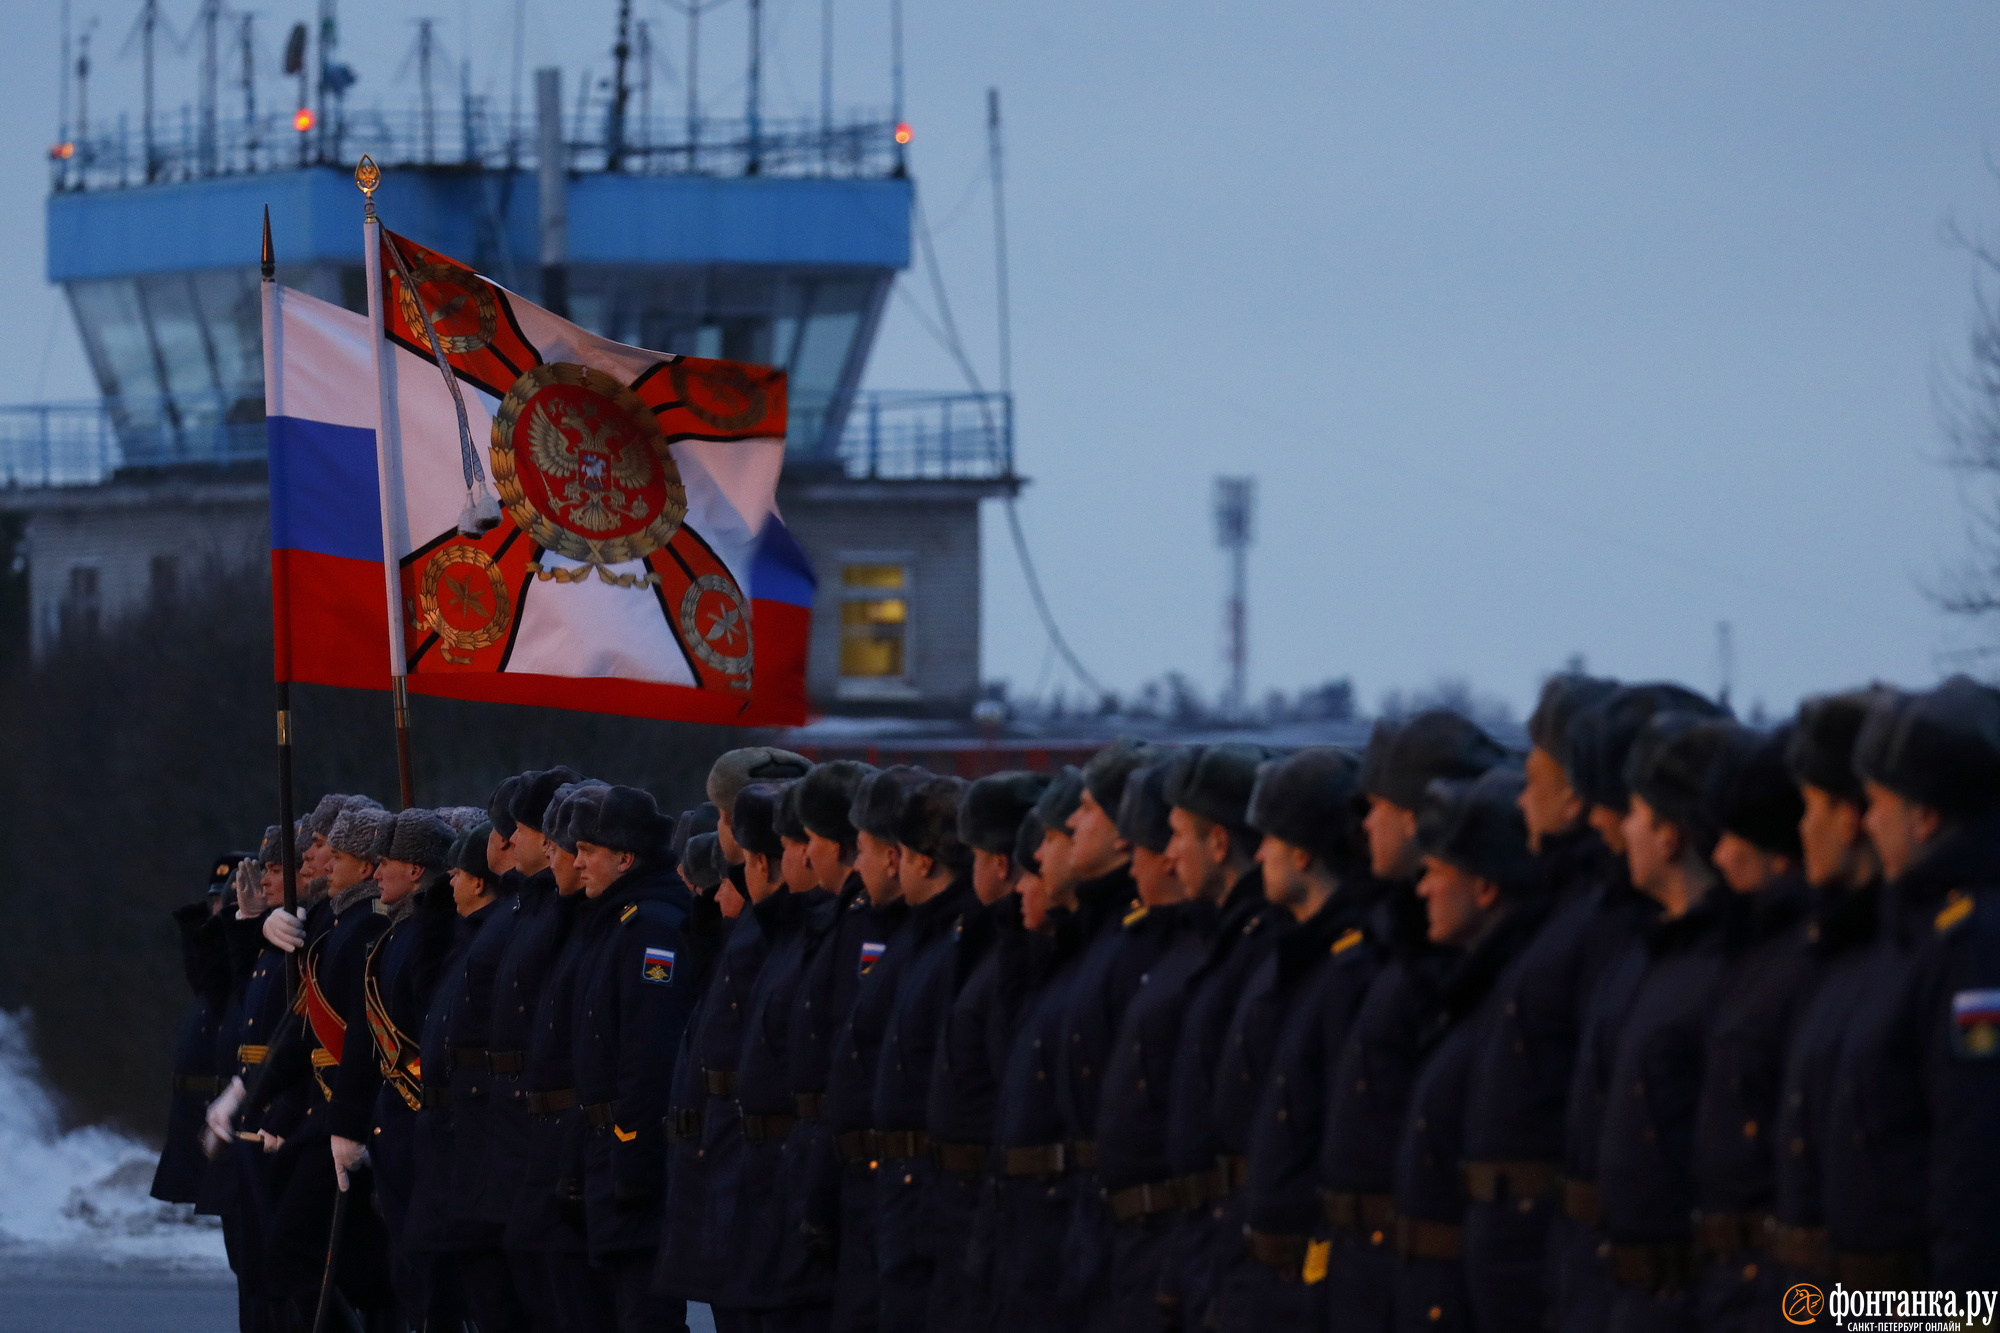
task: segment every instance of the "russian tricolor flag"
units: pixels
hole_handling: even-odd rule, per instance
[[[790,726],[806,718],[805,672],[814,580],[810,564],[777,515],[775,493],[784,453],[784,376],[774,370],[648,352],[595,337],[424,248],[383,233],[382,324],[301,292],[266,284],[265,344],[276,664],[279,679],[384,690],[391,685],[391,602],[409,689],[416,693],[710,723]],[[497,492],[503,517],[487,532],[459,530],[470,479]],[[432,329],[456,381],[474,449],[462,451],[458,407],[429,344]]]

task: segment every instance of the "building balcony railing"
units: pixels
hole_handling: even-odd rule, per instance
[[[266,458],[264,422],[241,419],[253,399],[238,400],[232,412],[221,403],[127,399],[24,405],[0,405],[0,487],[92,486],[122,471],[261,464]],[[864,390],[853,397],[833,458],[800,453],[793,460],[808,469],[816,462],[837,465],[841,475],[854,480],[943,480],[1002,481],[1014,478],[1012,395]]]
[[[536,170],[537,138],[534,120],[487,112],[476,98],[470,110],[424,117],[417,112],[350,109],[304,132],[296,130],[289,110],[203,123],[190,107],[157,117],[150,137],[126,115],[55,145],[51,151],[52,188],[58,192],[122,188],[329,165],[349,170],[364,152],[385,169]],[[602,113],[566,133],[565,166],[572,171],[616,171],[636,174],[884,177],[900,172],[903,158],[894,123],[880,113],[860,112],[844,120],[703,118],[632,115],[615,143]]]

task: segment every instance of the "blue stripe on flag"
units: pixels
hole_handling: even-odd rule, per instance
[[[817,581],[809,559],[781,520],[773,515],[767,521],[758,542],[751,573],[752,593],[754,598],[788,603],[809,608],[813,605]]]
[[[272,550],[286,549],[374,561],[383,559],[374,431],[291,417],[267,418]]]

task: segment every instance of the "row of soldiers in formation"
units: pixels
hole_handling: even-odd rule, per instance
[[[715,762],[703,806],[671,820],[647,793],[552,769],[505,780],[484,809],[386,812],[367,799],[329,795],[298,828],[307,908],[284,913],[276,830],[237,876],[235,900],[183,915],[196,990],[157,1192],[221,1215],[248,1331],[310,1328],[324,1272],[347,1327],[582,1333],[680,1328],[689,1302],[707,1303],[720,1333],[1480,1329],[1783,1329],[1792,1283],[1874,1290],[2000,1286],[2000,694],[1962,677],[1917,694],[1880,687],[1808,700],[1791,723],[1760,733],[1688,689],[1565,676],[1547,683],[1521,756],[1449,711],[1379,725],[1365,751],[1113,743],[1081,769],[963,779],[751,747]]]

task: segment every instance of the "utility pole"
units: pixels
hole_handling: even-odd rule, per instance
[[[435,163],[435,110],[432,75],[432,65],[435,52],[434,18],[420,17],[414,20],[419,30],[412,55],[418,70],[420,101],[420,128],[422,148],[422,159],[426,165]]]
[[[999,384],[1002,394],[1011,395],[1011,343],[1010,290],[1004,198],[1004,181],[1000,97],[997,87],[988,87],[989,169],[994,216],[996,278],[996,305],[998,321]]]
[[[896,163],[894,173],[899,178],[907,175],[906,149],[908,137],[905,119],[903,9],[902,0],[891,0],[892,119],[894,123]]]
[[[128,52],[135,38],[140,44],[142,57],[142,143],[144,159],[143,179],[150,184],[156,179],[159,164],[155,136],[155,35],[161,21],[158,0],[143,0],[135,25],[126,42]]]
[[[637,145],[646,163],[650,165],[651,133],[651,89],[654,57],[651,44],[649,22],[642,19],[636,24],[635,41],[635,54],[638,64],[639,108]]]
[[[761,32],[762,0],[749,0],[749,35],[750,45],[747,90],[748,161],[745,174],[756,175],[760,173],[762,164],[761,119],[761,93],[762,51]]]
[[[1247,712],[1247,552],[1251,543],[1255,485],[1253,477],[1216,477],[1214,496],[1218,545],[1228,553],[1230,582],[1225,608],[1225,655],[1228,677],[1223,703],[1225,716],[1240,720]]]
[[[221,14],[221,0],[204,0],[198,16],[202,26],[203,45],[199,110],[198,157],[202,174],[213,175],[218,169],[218,111],[220,76],[218,37]]]
[[[255,155],[258,143],[255,72],[254,15],[246,11],[239,16],[239,40],[241,67],[240,84],[244,102],[244,170],[250,170],[255,168]]]
[[[560,317],[568,317],[566,254],[566,207],[567,167],[562,125],[561,77],[559,67],[538,68],[535,74],[538,139],[539,204],[539,253],[542,283],[541,304]]]
[[[614,64],[613,95],[607,121],[606,171],[621,171],[626,147],[626,117],[629,94],[628,63],[632,50],[630,38],[631,20],[631,0],[620,0],[616,41],[613,48]]]

